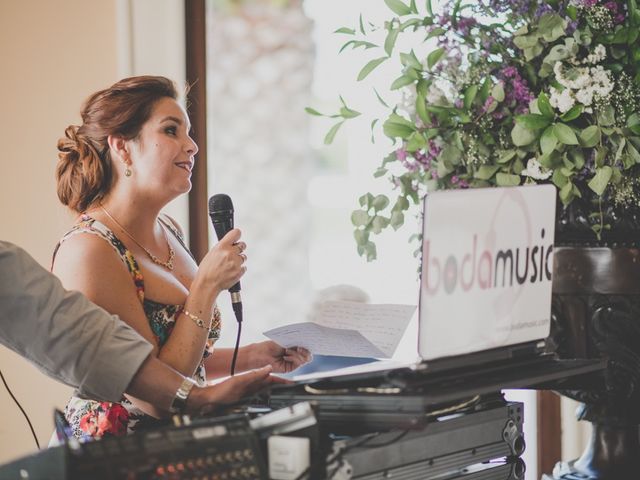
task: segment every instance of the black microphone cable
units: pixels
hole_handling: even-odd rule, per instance
[[[230,375],[233,376],[235,372],[235,368],[239,349],[239,345],[241,336],[242,322],[242,315],[240,312],[240,319],[237,323],[237,336],[234,350],[232,360],[231,366]],[[236,319],[238,319],[238,315],[236,312]],[[234,310],[235,313],[235,307]]]
[[[33,437],[37,447],[39,451],[41,448],[36,434],[33,426],[27,414],[9,387],[1,370],[0,371],[0,377],[7,391],[13,400],[20,410],[27,422],[31,431]]]

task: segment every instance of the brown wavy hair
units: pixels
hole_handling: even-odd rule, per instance
[[[149,118],[156,101],[166,97],[177,99],[176,87],[171,80],[160,76],[138,76],[123,79],[106,89],[96,92],[86,100],[81,110],[82,126],[69,125],[65,130],[65,136],[58,140],[58,161],[56,171],[57,193],[61,202],[73,210],[80,213],[99,203],[111,189],[113,181],[113,170],[108,142],[108,135],[117,135],[129,140],[137,137],[143,125]]]

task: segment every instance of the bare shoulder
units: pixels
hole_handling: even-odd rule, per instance
[[[132,284],[132,277],[116,250],[103,238],[91,233],[81,232],[68,237],[59,247],[53,266],[53,273],[59,277],[66,289],[80,291],[94,301],[100,290],[105,290],[103,286],[108,285],[116,289]]]
[[[131,273],[116,250],[104,238],[88,232],[80,232],[66,239],[61,245],[55,260],[53,273],[59,277],[66,289],[80,291],[90,300],[110,313],[118,316],[140,333],[149,341],[156,346],[155,338],[149,326],[139,295],[138,290]]]

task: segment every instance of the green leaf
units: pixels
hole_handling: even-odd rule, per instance
[[[392,90],[396,90],[404,86],[411,84],[415,82],[414,78],[408,75],[403,75],[395,79],[390,88]]]
[[[372,71],[382,63],[390,57],[381,57],[376,59],[369,61],[361,70],[358,75],[357,80],[360,81],[367,77]]]
[[[388,104],[383,100],[375,88],[373,89],[378,100],[384,107],[389,108]]]
[[[375,118],[377,119],[372,120],[371,125],[370,123],[371,137],[371,143],[374,144],[375,144],[374,128],[377,123],[378,123],[379,119]]]
[[[511,132],[512,143],[516,146],[525,146],[530,144],[536,140],[536,134],[532,131],[526,128],[518,123],[517,122]]]
[[[488,180],[492,178],[496,172],[500,169],[500,165],[492,165],[494,166],[487,165],[483,165],[475,172],[474,177],[478,179],[484,180]]]
[[[403,196],[399,196],[396,201],[395,205],[392,209],[393,212],[398,211],[404,211],[408,209],[410,205],[409,204],[408,200],[404,197]]]
[[[341,27],[333,32],[334,34],[337,33],[353,35],[355,34],[355,30],[350,28],[345,27]]]
[[[442,35],[442,34],[446,33],[446,30],[440,27],[433,29],[427,36],[425,39],[425,40],[429,40],[431,38]]]
[[[560,16],[554,13],[545,13],[540,18],[538,24],[538,33],[543,36],[544,40],[549,43],[554,41],[564,35],[564,30],[565,22]]]
[[[598,113],[598,123],[602,126],[612,126],[615,122],[615,112],[614,108],[610,105],[606,105],[605,107],[601,109]]]
[[[359,28],[362,35],[366,35],[364,26],[363,17],[361,13],[359,16]]]
[[[516,155],[517,154],[516,150],[512,149],[502,152],[497,161],[497,163],[502,164],[506,163],[513,159]]]
[[[392,212],[389,224],[394,230],[398,230],[404,223],[404,215],[402,212],[398,211],[393,211],[395,212]]]
[[[366,210],[370,209],[374,198],[372,194],[368,193],[359,197],[359,203],[362,208],[366,207]]]
[[[399,0],[384,0],[386,5],[397,15],[402,16],[407,15],[412,13],[411,8]]]
[[[340,110],[340,114],[343,118],[347,119],[354,118],[360,115],[361,115],[361,113],[346,107],[342,107]]]
[[[415,152],[425,147],[426,145],[426,141],[423,135],[419,132],[415,132],[411,134],[408,140],[406,148],[408,152]]]
[[[433,10],[431,2],[431,0],[425,0],[425,7],[429,16],[432,17],[433,17]]]
[[[379,195],[374,198],[372,205],[373,209],[377,212],[382,210],[386,208],[389,204],[389,200],[387,196],[385,195]]]
[[[640,153],[636,148],[631,142],[627,142],[627,150],[631,158],[634,162],[636,164],[640,164]]]
[[[416,56],[413,50],[408,53],[400,53],[401,62],[404,66],[408,66],[420,72],[423,68],[421,63]]]
[[[564,186],[568,183],[568,179],[561,173],[559,169],[555,169],[553,174],[552,176],[552,180],[553,184],[557,186],[558,188],[562,188]]]
[[[477,85],[471,85],[471,86],[467,88],[464,94],[464,107],[468,110],[471,106],[478,92],[479,88]]]
[[[607,165],[597,169],[596,174],[593,178],[588,184],[589,188],[593,191],[598,195],[601,196],[606,188],[612,175],[612,168]]]
[[[489,78],[487,76],[484,81],[482,85],[479,93],[480,97],[480,101],[483,103],[486,101],[489,96],[491,88],[491,82]]]
[[[387,119],[383,125],[383,131],[385,135],[393,139],[398,138],[407,139],[416,129],[415,125],[405,119],[394,113]]]
[[[595,146],[600,142],[601,134],[600,128],[596,125],[592,125],[582,130],[579,134],[579,141],[581,146],[587,148],[591,148]]]
[[[498,83],[493,86],[493,87],[491,91],[491,95],[497,102],[501,102],[504,101],[505,95],[504,89],[502,83]]]
[[[583,105],[579,104],[577,105],[576,105],[559,117],[565,122],[568,122],[577,118],[580,116],[583,110]]]
[[[388,170],[387,169],[383,167],[379,167],[373,174],[374,178],[378,178],[383,176],[387,174]]]
[[[305,107],[305,111],[309,114],[317,116],[326,116],[314,109],[309,107]]]
[[[554,133],[554,126],[550,126],[545,129],[542,135],[540,140],[540,144],[543,154],[548,154],[552,152],[556,147],[558,143],[558,139],[556,137]]]
[[[566,145],[576,145],[579,143],[577,138],[573,130],[569,126],[562,123],[558,123],[554,125],[554,133],[557,139],[562,143]]]
[[[367,242],[369,238],[369,234],[366,230],[362,229],[358,229],[354,230],[354,237],[358,246],[363,245]]]
[[[388,56],[390,56],[396,43],[397,37],[399,33],[399,29],[396,29],[390,26],[384,45],[384,49]]]
[[[362,226],[366,226],[369,222],[371,218],[367,211],[363,210],[354,210],[351,215],[351,221],[354,226],[358,227]]]
[[[445,52],[445,49],[441,47],[431,52],[427,57],[427,64],[429,69],[431,69],[441,58]]]
[[[338,131],[344,122],[345,121],[341,121],[333,126],[331,128],[324,138],[324,144],[328,145],[332,143]]]
[[[499,172],[496,176],[496,182],[498,186],[516,186],[520,185],[521,179],[519,175],[510,174]]]
[[[378,47],[378,45],[371,42],[359,40],[357,41],[353,41],[353,49],[360,48],[358,47],[363,47],[366,49],[374,48]]]
[[[572,191],[573,193],[573,186],[572,182],[567,180],[563,187],[560,189],[559,196],[561,200],[565,205],[569,203],[573,198]]]
[[[551,120],[556,116],[553,109],[551,106],[548,98],[544,92],[541,92],[537,99],[537,104],[541,114]]]
[[[534,114],[525,114],[516,116],[516,122],[526,128],[530,130],[538,130],[547,127],[550,123],[550,119],[544,115]]]
[[[456,146],[450,145],[446,145],[443,149],[438,156],[438,160],[445,162],[447,164],[452,166],[460,164],[462,156],[462,152]]]
[[[419,92],[416,99],[416,111],[419,117],[426,126],[431,123],[429,116],[426,110],[426,101],[423,93]]]
[[[339,51],[339,53],[342,53],[345,49],[351,45],[355,44],[356,41],[354,40],[350,40],[343,44]]]

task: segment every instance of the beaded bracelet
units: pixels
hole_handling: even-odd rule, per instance
[[[184,314],[188,317],[199,327],[205,329],[207,329],[203,320],[197,316],[191,313],[185,309],[183,309],[182,312]]]

